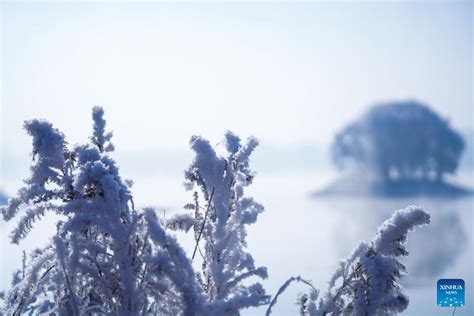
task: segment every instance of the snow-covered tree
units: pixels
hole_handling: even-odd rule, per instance
[[[379,227],[376,235],[371,242],[361,242],[346,259],[340,262],[336,271],[330,279],[328,289],[323,295],[307,281],[299,277],[293,277],[284,283],[267,310],[267,315],[269,315],[278,297],[292,282],[297,281],[305,283],[310,286],[310,293],[300,294],[297,301],[300,307],[300,314],[313,316],[320,315],[393,315],[403,312],[408,306],[408,297],[402,292],[402,288],[398,281],[402,275],[406,273],[406,267],[398,260],[398,256],[407,256],[408,252],[405,247],[408,232],[419,226],[430,223],[430,216],[420,207],[411,206],[405,209],[397,211]]]

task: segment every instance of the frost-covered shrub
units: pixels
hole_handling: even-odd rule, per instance
[[[361,242],[346,259],[340,262],[336,271],[330,280],[328,289],[322,296],[309,282],[297,277],[290,278],[281,288],[267,310],[268,316],[278,296],[294,281],[299,281],[311,285],[310,293],[300,295],[297,302],[300,307],[300,315],[392,315],[402,312],[407,308],[409,300],[398,283],[399,278],[406,273],[406,268],[397,258],[408,255],[405,245],[408,232],[419,226],[430,223],[430,216],[420,207],[411,206],[405,209],[397,211],[379,227],[376,235],[371,242]]]
[[[25,128],[33,139],[33,162],[30,176],[23,187],[0,208],[4,221],[16,218],[19,222],[10,235],[12,243],[19,243],[47,212],[54,212],[62,218],[57,224],[57,231],[47,246],[24,256],[22,267],[14,274],[10,290],[6,293],[0,292],[0,315],[42,314],[57,315],[238,315],[242,309],[269,304],[268,315],[278,297],[291,282],[298,281],[311,285],[311,293],[299,296],[300,310],[303,315],[346,314],[389,314],[404,311],[409,301],[402,293],[397,281],[406,268],[395,257],[408,254],[404,247],[407,231],[428,222],[430,217],[421,209],[412,207],[398,212],[380,228],[372,243],[361,243],[349,258],[342,262],[331,280],[329,290],[318,299],[319,293],[309,282],[298,277],[288,280],[271,302],[261,283],[251,283],[251,278],[267,278],[267,268],[256,266],[251,254],[246,251],[246,226],[255,223],[264,207],[245,194],[245,188],[253,182],[254,174],[249,167],[249,157],[259,142],[251,137],[245,143],[229,131],[225,136],[225,154],[220,156],[207,140],[196,136],[190,139],[195,158],[185,173],[187,189],[193,190],[193,202],[185,205],[185,213],[176,215],[168,219],[158,218],[153,208],[135,209],[130,187],[132,182],[121,179],[118,167],[110,155],[114,148],[111,142],[112,133],[107,133],[102,109],[96,106],[93,110],[93,134],[88,144],[69,146],[63,134],[46,121],[34,120],[25,123]],[[171,232],[177,230],[192,231],[195,241],[194,253],[187,255]]]
[[[175,240],[163,231],[163,222],[158,220],[150,209],[144,212],[135,210],[129,185],[120,177],[118,167],[108,153],[113,150],[110,133],[105,134],[105,122],[102,109],[97,107],[93,109],[94,131],[89,144],[68,147],[63,134],[46,121],[34,120],[25,123],[25,128],[33,138],[33,162],[30,178],[25,181],[25,185],[1,210],[4,220],[10,220],[19,213],[25,213],[10,236],[13,243],[17,243],[28,234],[35,221],[41,219],[48,210],[63,216],[63,220],[57,224],[57,233],[48,247],[34,251],[23,268],[14,277],[12,288],[4,298],[3,314],[7,315],[28,313],[33,314],[44,312],[64,315],[103,314],[123,315],[182,311],[186,314],[188,310],[199,311],[198,305],[204,303],[203,299],[197,299],[202,292],[195,280],[191,264]]]
[[[246,243],[246,226],[255,223],[259,214],[264,210],[263,206],[244,194],[244,188],[250,184],[254,176],[249,167],[249,158],[252,152],[258,144],[256,138],[250,138],[244,143],[234,134],[229,132],[225,134],[226,156],[221,158],[206,139],[195,136],[191,138],[191,146],[195,153],[194,161],[185,173],[187,181],[186,185],[189,190],[195,187],[194,196],[194,202],[184,206],[194,212],[192,225],[196,242],[193,257],[200,254],[202,262],[202,269],[198,275],[198,280],[218,314],[235,314],[242,308],[267,304],[270,300],[260,282],[249,286],[243,286],[242,282],[253,276],[267,278],[267,269],[263,267],[256,267],[251,254],[245,251]]]
[[[199,193],[195,193],[194,213],[179,215],[167,220],[157,218],[154,209],[135,210],[129,183],[120,177],[118,167],[109,154],[114,148],[111,142],[112,133],[105,133],[105,122],[102,109],[96,106],[93,110],[93,134],[88,144],[69,146],[63,134],[46,121],[34,120],[25,123],[25,128],[33,139],[33,163],[30,176],[25,182],[25,186],[0,209],[6,222],[24,213],[10,236],[12,243],[19,243],[29,232],[35,223],[49,211],[59,214],[63,218],[57,225],[57,233],[46,248],[35,250],[24,262],[23,267],[14,275],[10,291],[0,297],[4,304],[0,313],[6,315],[49,313],[60,315],[112,314],[119,315],[153,314],[188,315],[237,315],[240,309],[267,303],[269,299],[260,283],[245,287],[241,282],[252,276],[266,277],[266,268],[255,268],[251,255],[245,252],[245,225],[255,222],[257,215],[264,208],[243,195],[243,187],[252,181],[247,158],[257,143],[253,138],[242,147],[238,138],[229,133],[227,137],[229,152],[229,158],[218,158],[206,140],[194,137],[191,144],[197,155],[193,164],[187,172],[187,179],[191,184],[199,179],[207,209],[206,220],[201,212]],[[202,236],[204,251],[203,271],[199,278],[193,268],[192,261],[169,231],[173,229],[189,229],[194,226],[197,243]],[[207,196],[206,185],[211,186],[213,193]]]

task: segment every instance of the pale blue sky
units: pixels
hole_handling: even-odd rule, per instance
[[[217,142],[226,129],[230,129],[243,136],[256,135],[262,142],[262,146],[293,147],[326,146],[335,132],[374,102],[414,98],[429,104],[451,120],[458,129],[471,129],[473,120],[472,91],[472,4],[466,2],[446,2],[364,3],[360,2],[179,4],[79,3],[4,3],[0,5],[2,13],[2,81],[1,128],[2,159],[8,164],[24,158],[23,177],[27,172],[27,154],[30,150],[30,140],[21,128],[23,120],[37,117],[49,119],[66,134],[70,143],[84,141],[91,132],[90,111],[94,104],[105,106],[110,128],[114,130],[117,155],[166,151],[188,151],[188,139],[193,134],[201,134]]]

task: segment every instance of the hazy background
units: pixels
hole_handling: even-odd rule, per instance
[[[254,135],[262,141],[251,163],[258,174],[249,193],[266,206],[266,211],[250,231],[248,242],[258,264],[269,266],[270,279],[264,283],[272,295],[288,276],[299,274],[313,280],[323,290],[338,258],[345,257],[358,240],[372,237],[377,227],[393,210],[413,203],[425,205],[433,217],[433,224],[409,236],[411,255],[407,263],[410,274],[404,281],[411,299],[407,315],[450,314],[448,310],[436,307],[435,289],[437,278],[465,278],[467,287],[467,306],[456,311],[457,315],[473,313],[473,220],[474,199],[470,197],[454,200],[421,199],[389,200],[366,198],[311,199],[308,193],[330,182],[337,174],[329,162],[328,147],[335,132],[357,117],[376,101],[416,99],[428,104],[471,140],[455,182],[474,185],[472,174],[472,135],[474,116],[472,97],[472,2],[422,2],[397,3],[307,2],[295,3],[202,3],[178,4],[156,3],[24,3],[4,2],[0,4],[1,16],[1,147],[0,190],[12,195],[28,175],[31,141],[22,128],[24,119],[45,118],[66,134],[69,143],[84,142],[91,133],[91,109],[94,104],[105,107],[109,128],[115,131],[116,157],[124,177],[133,179],[135,200],[138,205],[154,204],[169,211],[177,210],[192,199],[182,186],[183,170],[193,157],[187,143],[191,135],[200,134],[217,144],[228,128],[243,137]],[[12,271],[21,264],[21,251],[45,243],[54,230],[51,219],[19,246],[7,245],[10,226],[0,222],[0,289],[8,287]],[[294,293],[286,293],[276,308],[276,316],[296,312]],[[249,310],[249,314],[263,313]]]

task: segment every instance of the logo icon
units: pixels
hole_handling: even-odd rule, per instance
[[[464,306],[465,302],[465,284],[464,280],[460,279],[439,279],[437,283],[437,303],[439,307],[460,307]]]

